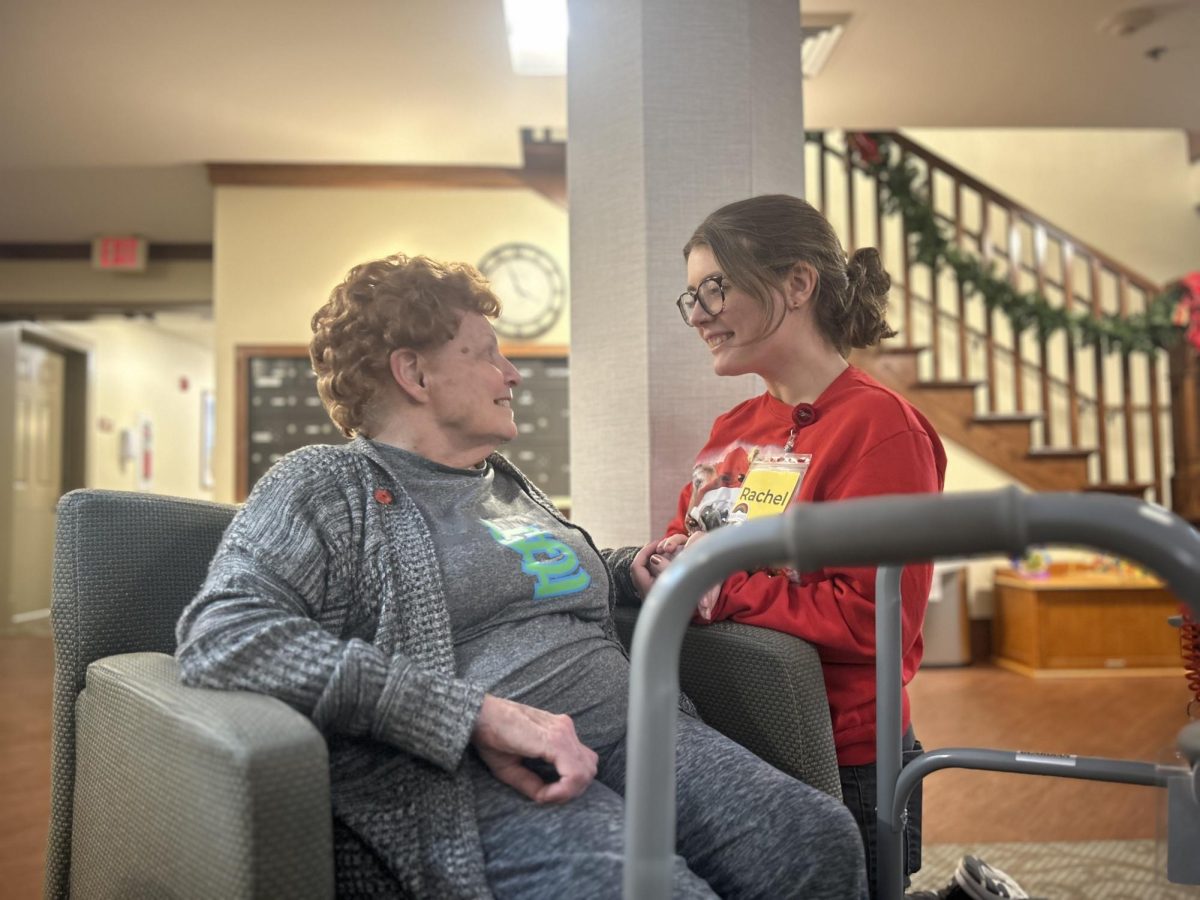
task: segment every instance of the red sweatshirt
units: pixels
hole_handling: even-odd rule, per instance
[[[722,586],[712,620],[729,619],[795,634],[815,645],[822,662],[840,766],[874,763],[875,719],[874,567],[866,568],[830,568],[801,574],[763,571],[734,573]],[[801,414],[791,454],[800,481],[791,502],[828,501],[882,494],[936,492],[943,488],[946,458],[940,439],[928,421],[909,403],[851,365]],[[734,407],[716,420],[708,441],[697,457],[692,482],[682,490],[677,515],[668,528],[667,535],[707,529],[739,515],[738,498],[752,458],[779,457],[794,426],[793,408],[767,393]],[[902,577],[903,684],[910,682],[924,654],[921,630],[932,579],[931,563],[906,565]],[[779,504],[779,491],[759,492],[759,503]],[[903,690],[903,727],[911,722],[907,688]]]

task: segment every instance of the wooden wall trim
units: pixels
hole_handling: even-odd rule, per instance
[[[209,181],[212,186],[236,186],[326,188],[477,189],[529,189],[541,194],[565,210],[567,201],[565,142],[548,138],[540,139],[529,129],[522,131],[523,164],[522,168],[475,166],[249,163],[212,162],[206,165]]]
[[[564,344],[538,344],[534,343],[522,344],[514,344],[500,343],[501,354],[510,359],[527,358],[535,358],[550,359],[559,358],[566,359],[568,355],[568,347]]]
[[[497,167],[449,166],[277,164],[208,163],[207,167],[210,184],[214,186],[397,189],[529,189],[541,194],[562,208],[566,208],[567,196],[565,170],[546,167],[539,161],[538,165],[522,169]]]
[[[87,320],[100,315],[124,315],[129,317],[142,316],[151,318],[158,313],[185,313],[197,315],[211,313],[212,303],[195,300],[182,300],[142,298],[136,300],[72,301],[40,301],[36,303],[0,300],[0,321],[37,320],[50,318],[73,320]]]
[[[281,164],[207,163],[210,185],[217,186],[398,188],[512,188],[525,186],[519,169],[498,167],[452,166],[311,164]]]
[[[0,259],[13,260],[90,260],[92,256],[92,244],[83,242],[9,243],[0,242]],[[148,261],[198,260],[211,261],[213,257],[212,243],[149,243],[147,247]]]

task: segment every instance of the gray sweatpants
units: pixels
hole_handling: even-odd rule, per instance
[[[852,816],[841,802],[777,770],[720,733],[689,716],[680,713],[677,746],[677,854],[675,858],[674,897],[854,900],[867,897],[862,841]],[[626,752],[624,740],[600,751],[598,776],[583,795],[565,804],[539,806],[495,779],[473,753],[470,757],[488,880],[497,898],[615,898],[621,895]]]

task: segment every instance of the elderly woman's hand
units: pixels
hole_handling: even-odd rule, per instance
[[[486,694],[470,741],[496,778],[538,803],[564,803],[582,794],[596,776],[598,758],[596,753],[579,741],[571,718]],[[526,759],[541,759],[554,766],[559,775],[558,781],[547,783],[522,763]]]

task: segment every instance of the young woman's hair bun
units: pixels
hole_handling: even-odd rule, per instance
[[[887,297],[892,281],[883,266],[879,251],[873,247],[859,248],[850,256],[846,271],[848,286],[846,312],[848,320],[847,337],[850,346],[856,348],[869,347],[897,334],[886,322],[887,306]]]

